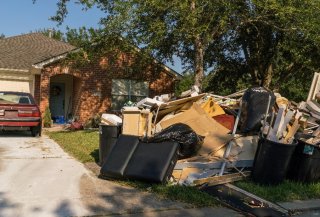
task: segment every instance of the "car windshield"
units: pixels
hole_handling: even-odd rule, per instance
[[[10,93],[0,92],[0,104],[32,104],[32,102],[29,96],[28,95],[24,95],[15,93]]]

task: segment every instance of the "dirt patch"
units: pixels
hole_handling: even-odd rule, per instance
[[[50,147],[46,147],[44,141],[40,139],[35,140],[27,141],[25,142],[26,146],[19,147],[24,149],[33,148],[39,148],[42,152],[51,153]]]
[[[100,172],[101,167],[100,169],[100,167],[97,163],[93,162],[87,162],[89,163],[85,163],[84,166],[89,170],[96,176],[99,176]]]

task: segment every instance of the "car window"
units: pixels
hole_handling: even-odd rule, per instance
[[[22,95],[10,93],[1,93],[0,91],[0,103],[3,104],[32,104],[31,101],[30,97],[26,95]]]

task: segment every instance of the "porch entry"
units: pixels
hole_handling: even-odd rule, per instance
[[[65,83],[60,83],[52,82],[50,85],[50,109],[52,118],[55,123],[64,123],[65,117]]]

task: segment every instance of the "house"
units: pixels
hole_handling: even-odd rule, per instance
[[[98,57],[93,61],[79,65],[68,63],[67,54],[74,52],[78,52],[77,48],[67,43],[50,38],[40,33],[31,33],[22,35],[0,39],[0,91],[5,90],[29,92],[34,96],[42,112],[49,107],[53,117],[57,117],[62,116],[66,118],[74,117],[78,117],[81,121],[85,121],[96,114],[104,112],[117,112],[127,101],[137,101],[147,96],[152,97],[156,95],[174,92],[175,82],[181,77],[178,73],[155,60],[150,62],[147,66],[137,71],[133,66],[134,62],[139,62],[139,58],[131,58],[136,52],[130,54],[122,52],[114,54],[116,61],[110,61],[110,57],[106,56],[102,57]]]

